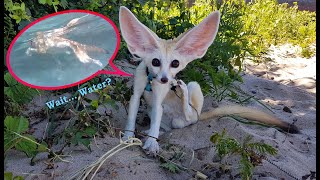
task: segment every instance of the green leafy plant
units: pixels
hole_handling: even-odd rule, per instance
[[[291,43],[295,45],[299,45],[302,49],[302,55],[306,57],[310,57],[315,52],[311,52],[310,45],[315,42],[316,34],[315,36],[316,20],[315,22],[316,12],[300,11],[298,9],[298,5],[296,2],[293,7],[288,7],[287,3],[280,4],[275,0],[255,0],[247,5],[246,12],[241,19],[245,23],[243,27],[244,31],[248,33],[249,45],[251,49],[251,53],[255,56],[261,55],[267,51],[268,47],[272,44],[276,45],[286,43]]]
[[[221,160],[228,155],[240,155],[240,162],[239,160],[240,167],[240,173],[243,180],[251,179],[253,173],[252,172],[255,166],[261,164],[265,154],[273,155],[277,155],[277,150],[271,146],[267,144],[260,142],[250,142],[253,138],[250,136],[248,136],[244,139],[242,144],[235,139],[227,136],[226,133],[226,129],[224,129],[221,134],[215,133],[210,137],[210,141],[216,145],[216,150]]]
[[[56,13],[58,10],[58,5],[60,5],[60,1],[58,0],[38,0],[39,3],[45,5],[53,6],[53,7]],[[67,1],[63,1],[64,3]],[[66,3],[65,6],[66,8]]]
[[[7,116],[4,121],[4,125],[5,129],[4,134],[4,145],[5,155],[8,150],[9,150],[13,148],[20,151],[24,152],[28,157],[34,157],[37,153],[42,152],[46,152],[47,150],[47,146],[45,142],[40,143],[42,144],[37,143],[35,138],[27,133],[29,124],[27,119],[23,117],[17,117]]]
[[[31,88],[23,85],[16,81],[10,73],[6,73],[4,76],[5,84],[4,91],[5,95],[9,97],[11,100],[20,104],[22,104],[31,101],[34,96],[40,94],[40,91]]]
[[[178,173],[182,170],[187,170],[187,168],[181,165],[181,161],[185,156],[186,154],[181,147],[180,147],[169,143],[164,145],[164,153],[161,153],[157,155],[159,158],[161,164],[159,166],[173,173]]]
[[[161,163],[160,166],[161,167],[173,173],[178,173],[180,170],[180,168],[176,165],[172,163],[168,162],[163,162],[165,163]]]
[[[19,151],[23,152],[29,157],[31,157],[31,165],[33,165],[34,164],[33,160],[35,156],[39,153],[44,152],[48,152],[50,157],[51,162],[57,159],[58,159],[65,162],[70,162],[60,158],[64,155],[59,155],[54,152],[50,149],[49,149],[47,144],[45,141],[37,142],[37,141],[32,135],[28,134],[28,129],[29,123],[27,119],[23,117],[17,117],[7,116],[4,121],[4,150],[5,150],[4,154],[7,155],[6,154],[9,150],[14,148],[15,149]]]
[[[120,102],[124,107],[127,113],[128,113],[127,107],[128,109],[130,99],[132,94],[132,90],[131,89],[127,87],[126,82],[128,82],[128,79],[121,79],[117,78],[116,80],[115,78],[115,82],[113,86],[109,86],[108,88],[104,89],[103,94],[108,95],[109,95],[110,99],[115,100],[116,102]],[[118,107],[113,106],[117,109]],[[106,102],[110,102],[110,100],[109,101]],[[113,104],[115,104],[114,102]]]
[[[78,144],[82,144],[86,147],[91,151],[90,144],[91,139],[92,139],[96,132],[97,132],[95,128],[91,126],[90,126],[86,128],[82,131],[80,131],[78,130],[75,135],[75,137],[74,135],[71,139],[71,143],[76,145]]]
[[[13,20],[10,17],[6,16],[4,18],[4,32],[3,30],[4,34],[4,46],[5,48],[6,49],[8,48],[13,38],[16,34],[16,32],[14,28],[14,25],[11,20]],[[6,67],[6,58],[7,50],[6,51],[5,49],[4,57],[4,63]]]
[[[23,180],[25,179],[21,176],[14,176],[12,172],[4,172],[4,179],[7,180]]]
[[[30,15],[27,15],[27,13],[25,3],[20,1],[22,3],[14,2],[11,0],[5,0],[4,3],[5,10],[9,12],[9,17],[10,17],[16,21],[16,23],[18,23],[22,20],[25,19],[30,20]]]
[[[35,95],[39,95],[42,93],[41,92],[35,89],[30,88],[21,84],[13,78],[13,77],[10,73],[6,72],[4,76],[5,85],[4,90],[5,98],[4,96],[5,108],[4,106],[5,115],[20,115],[21,113],[21,109],[23,108],[23,104],[24,104],[31,101]]]
[[[86,147],[90,152],[91,150],[90,144],[98,130],[95,126],[95,124],[90,116],[94,116],[97,114],[87,112],[87,111],[88,110],[84,109],[81,111],[77,112],[76,116],[74,118],[70,119],[65,129],[60,133],[55,133],[54,131],[55,127],[55,123],[51,122],[52,129],[48,131],[48,139],[53,139],[53,143],[55,143],[64,144],[63,148],[58,152],[62,152],[65,146],[68,146],[72,144],[75,145],[80,145],[80,144]]]

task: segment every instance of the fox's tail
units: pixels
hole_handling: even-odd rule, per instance
[[[286,122],[284,122],[277,118],[264,112],[251,108],[235,105],[233,105],[229,106],[219,107],[200,114],[200,120],[205,120],[210,118],[215,117],[230,115],[234,115],[251,120],[257,121],[265,124],[274,125],[280,128],[284,131],[291,133],[299,133],[299,132],[298,128],[294,125]]]

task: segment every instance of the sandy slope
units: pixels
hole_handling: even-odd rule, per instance
[[[297,57],[292,57],[287,53],[293,48],[285,46],[281,48],[274,48],[274,52],[270,56],[271,60],[266,64],[254,64],[247,61],[245,74],[243,75],[244,83],[239,86],[249,94],[254,96],[270,106],[275,115],[290,123],[295,120],[302,134],[285,134],[273,128],[242,124],[229,118],[214,119],[201,122],[183,129],[176,129],[165,133],[160,137],[164,156],[169,157],[173,150],[185,153],[179,163],[186,167],[200,171],[207,175],[209,179],[215,179],[219,174],[215,149],[209,139],[213,132],[221,132],[223,128],[227,129],[228,135],[241,140],[248,135],[252,135],[255,141],[262,141],[276,147],[279,152],[275,157],[268,157],[272,162],[298,179],[316,169],[316,122],[315,57],[308,59]],[[48,169],[44,162],[48,158],[46,153],[38,155],[34,166],[29,165],[30,160],[21,153],[16,151],[11,151],[6,160],[5,171],[11,171],[16,174],[29,173],[26,179],[66,179],[76,171],[92,162],[119,143],[119,139],[107,135],[103,138],[98,138],[91,145],[93,151],[89,152],[86,148],[81,146],[66,148],[63,153],[73,155],[72,163],[56,162],[53,169]],[[191,170],[185,171],[175,174],[169,172],[159,167],[160,161],[146,156],[140,148],[126,149],[114,156],[104,164],[95,179],[189,179],[195,176],[195,171]],[[293,179],[288,175],[267,161],[263,161],[263,164],[254,170],[254,179]],[[49,97],[36,97],[29,107],[29,113],[40,110]],[[120,108],[119,112],[114,112],[114,125],[118,127],[124,127],[126,116],[124,109]],[[36,137],[41,137],[45,129],[47,120],[34,125]],[[231,165],[231,176],[237,175],[237,158],[232,158],[225,161]],[[216,101],[206,96],[204,109],[216,105]],[[251,101],[248,106],[268,111],[255,101]],[[173,144],[170,150],[165,150],[165,144]],[[287,113],[283,109],[286,105],[293,113]],[[220,176],[220,179],[229,179],[229,174]],[[194,158],[190,165],[191,157],[194,151]],[[61,119],[62,128],[66,121]],[[31,123],[40,120],[33,118]],[[230,102],[221,102],[225,105]],[[235,179],[241,179],[238,175]],[[140,129],[147,128],[139,126]]]

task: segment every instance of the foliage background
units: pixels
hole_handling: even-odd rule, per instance
[[[210,0],[198,0],[191,6],[186,0],[172,1],[162,1],[158,0],[150,1],[128,1],[124,0],[118,1],[95,0],[91,1],[82,0],[78,1],[72,0],[38,0],[38,2],[30,0],[21,1],[5,0],[5,20],[4,37],[5,52],[15,35],[30,22],[42,16],[58,11],[70,9],[84,9],[94,11],[102,14],[108,17],[115,22],[118,27],[118,12],[121,5],[128,7],[137,17],[144,24],[157,33],[160,38],[170,39],[175,37],[197,24],[210,13],[215,10],[220,10],[222,16],[218,34],[214,42],[206,54],[202,59],[195,61],[181,74],[181,78],[187,81],[199,81],[204,93],[219,97],[219,89],[229,86],[234,81],[241,81],[239,74],[244,58],[250,57],[256,61],[264,61],[263,56],[268,50],[271,44],[277,45],[285,43],[291,43],[295,45],[299,45],[302,49],[301,56],[311,57],[315,53],[310,49],[310,45],[315,42],[315,30],[316,26],[315,19],[315,13],[306,11],[298,11],[297,2],[293,7],[288,7],[288,4],[280,4],[275,0],[256,0],[246,4],[244,0],[230,0],[226,1]],[[129,58],[124,41],[122,40],[121,47],[116,59]],[[237,67],[238,71],[233,68]]]

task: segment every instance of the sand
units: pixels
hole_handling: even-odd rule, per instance
[[[291,179],[295,178],[300,179],[312,171],[316,171],[316,93],[315,86],[316,82],[316,60],[315,56],[308,59],[295,56],[296,52],[291,52],[296,48],[289,45],[278,47],[271,47],[271,51],[268,55],[271,60],[266,63],[256,64],[245,60],[245,70],[242,76],[244,80],[244,84],[238,84],[244,92],[254,96],[273,110],[274,115],[289,123],[296,121],[295,125],[301,130],[301,134],[286,134],[275,129],[254,125],[246,125],[227,117],[218,119],[212,119],[200,122],[182,129],[174,129],[163,133],[160,137],[161,155],[165,157],[171,157],[174,151],[184,155],[176,162],[189,170],[181,170],[177,173],[172,173],[160,167],[160,159],[147,156],[139,146],[123,150],[105,162],[94,179],[131,179],[135,180],[148,179],[191,179],[195,177],[196,171],[203,173],[210,179],[240,179],[238,172],[238,157],[223,159],[230,169],[227,173],[221,174],[219,163],[214,146],[209,139],[214,132],[220,132],[226,127],[228,135],[242,141],[246,135],[251,135],[254,141],[265,142],[277,148],[278,154],[274,156],[267,156],[268,161],[263,160],[261,165],[256,167],[253,174],[253,179]],[[37,155],[34,166],[29,165],[30,159],[20,152],[11,150],[5,160],[5,171],[9,171],[17,175],[22,175],[27,179],[68,179],[75,171],[88,165],[119,143],[119,138],[113,137],[109,133],[95,139],[91,144],[92,152],[81,145],[64,148],[64,154],[70,154],[74,158],[65,158],[73,163],[55,162],[50,170],[46,163],[48,153],[42,153]],[[35,98],[26,108],[26,115],[31,116],[42,109],[46,101],[52,98],[52,94]],[[48,120],[41,118],[31,118],[30,122],[35,130],[34,135],[39,138],[43,136]],[[120,109],[117,111],[113,110],[112,124],[117,127],[124,127],[127,115],[123,107],[119,103]],[[228,100],[218,103],[211,97],[205,97],[204,110],[213,106],[232,103]],[[252,100],[246,106],[259,109],[272,113],[256,101]],[[56,131],[63,129],[69,119],[60,119],[60,127]],[[111,107],[104,108],[100,107],[98,112],[111,111]],[[140,130],[148,127],[145,123],[138,126]],[[283,111],[284,107],[290,108],[291,113]],[[132,68],[125,68],[128,72]],[[58,145],[52,149],[59,149]],[[171,147],[167,148],[169,143]]]

